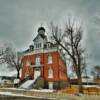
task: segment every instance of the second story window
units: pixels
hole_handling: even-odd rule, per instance
[[[36,57],[36,64],[40,64],[40,57],[38,57],[40,56]]]
[[[30,66],[30,64],[29,60],[27,60],[26,65],[26,66]]]
[[[37,43],[36,46],[36,48],[41,48],[41,43]]]
[[[48,55],[48,64],[52,64],[52,56],[50,55]]]

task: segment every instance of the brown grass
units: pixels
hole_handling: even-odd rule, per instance
[[[63,93],[60,91],[55,92],[51,93],[37,92],[25,90],[24,91],[22,90],[6,89],[0,89],[0,91],[5,92],[11,92],[15,94],[21,94],[27,96],[37,97],[50,98],[55,98],[57,100],[63,99],[66,100],[100,100],[100,95],[89,95],[83,94],[85,95],[81,95],[77,96],[79,95],[64,93],[63,91]]]

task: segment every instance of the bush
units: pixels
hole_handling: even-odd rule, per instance
[[[33,84],[33,88],[38,89],[43,89],[44,87],[44,79],[41,77],[39,77],[36,81],[34,85]]]

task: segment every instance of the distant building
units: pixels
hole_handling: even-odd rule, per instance
[[[59,89],[59,84],[62,82],[67,82],[68,78],[67,73],[66,64],[65,64],[63,56],[62,56],[60,51],[58,49],[57,45],[52,43],[48,41],[46,34],[45,36],[45,31],[44,27],[40,27],[38,30],[38,34],[33,41],[33,44],[29,46],[29,50],[28,48],[24,53],[22,57],[22,71],[21,80],[25,80],[27,78],[33,80],[37,80],[38,77],[42,77],[44,79],[45,83],[45,88],[49,88],[52,89],[56,87],[56,88],[58,87]]]

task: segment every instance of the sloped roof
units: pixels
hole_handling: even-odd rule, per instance
[[[38,33],[41,29],[42,30],[45,32],[45,28],[43,27],[39,27],[38,29]]]
[[[47,36],[43,34],[38,34],[33,40],[33,41],[37,39],[39,35],[40,36],[41,36],[42,39],[45,39]]]
[[[29,52],[29,49],[26,49],[26,50],[22,52],[25,53]]]

